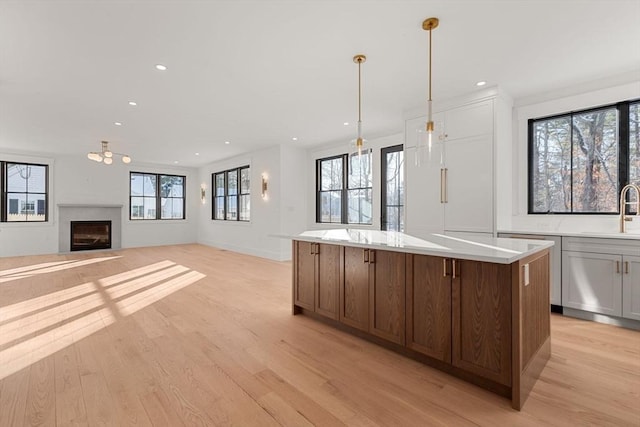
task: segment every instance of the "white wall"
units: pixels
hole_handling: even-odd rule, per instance
[[[513,216],[510,225],[503,221],[498,224],[498,229],[528,230],[533,229],[541,231],[583,231],[583,230],[616,232],[618,225],[618,217],[611,215],[527,215],[527,208],[527,172],[528,168],[527,161],[527,133],[528,119],[537,118],[610,104],[622,101],[640,98],[640,82],[635,75],[633,81],[590,90],[584,92],[527,104],[521,103],[514,109],[513,122],[515,146],[513,156],[515,185],[514,190]]]
[[[269,148],[209,164],[199,170],[199,183],[207,183],[207,203],[199,207],[201,212],[198,227],[198,243],[277,260],[286,260],[291,258],[290,241],[279,236],[296,234],[304,230],[304,225],[300,218],[304,218],[306,195],[301,190],[306,179],[301,168],[304,151],[283,145]],[[250,222],[216,220],[212,220],[212,174],[249,164],[251,173]],[[261,179],[264,174],[268,177],[268,185],[267,198],[261,198]]]
[[[196,241],[197,219],[199,212],[199,186],[195,169],[143,164],[133,162],[127,165],[115,161],[109,166],[90,161],[85,156],[69,156],[41,157],[25,154],[0,153],[0,159],[5,160],[49,164],[49,220],[43,224],[25,223],[0,223],[0,256],[10,256],[58,253],[58,204],[122,204],[122,248],[132,247],[192,243]],[[130,171],[141,172],[174,174],[186,176],[186,193],[187,197],[186,220],[129,221],[129,175]]]

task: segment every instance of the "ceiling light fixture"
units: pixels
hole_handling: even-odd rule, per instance
[[[358,64],[358,111],[357,134],[357,138],[351,143],[355,143],[355,147],[359,156],[362,154],[362,148],[365,141],[362,137],[362,131],[361,108],[361,64],[366,62],[366,56],[362,54],[358,54],[353,57],[353,61]]]
[[[157,70],[164,71],[168,70],[167,69],[167,67],[165,65],[161,64],[156,64],[155,67]]]
[[[134,101],[130,101],[127,103],[131,106],[137,106],[137,103]]]
[[[349,122],[344,122],[343,124],[344,126],[348,126],[349,124]]]
[[[487,82],[485,81],[479,81],[476,83],[476,87],[477,85],[478,87],[486,85]]]
[[[123,125],[122,124],[121,122],[114,122],[114,125],[119,126]]]
[[[89,152],[87,156],[89,159],[98,162],[102,162],[108,165],[112,164],[114,155],[120,155],[123,163],[128,164],[131,162],[131,157],[125,154],[112,152],[109,147],[109,142],[105,141],[101,141],[102,148],[100,152]]]
[[[297,141],[299,139],[296,137],[292,137],[293,142],[294,141]]]
[[[230,143],[230,141],[225,141],[224,144],[229,145]]]

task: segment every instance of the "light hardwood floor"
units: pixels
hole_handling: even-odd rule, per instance
[[[27,257],[0,258],[0,426],[59,425],[155,425],[322,426],[345,425],[370,426],[483,425],[487,426],[590,425],[640,426],[640,332],[552,315],[552,356],[521,413],[511,409],[509,400],[308,318],[291,315],[291,265],[196,245],[180,245],[101,252]]]

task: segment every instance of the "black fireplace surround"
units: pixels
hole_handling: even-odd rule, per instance
[[[71,221],[71,231],[70,250],[73,251],[103,249],[111,249],[111,220],[107,221]]]

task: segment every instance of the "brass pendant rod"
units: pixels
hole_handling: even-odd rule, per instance
[[[429,74],[428,99],[430,101],[432,101],[432,29],[430,26],[429,31],[429,66],[428,68]]]
[[[359,109],[358,116],[358,121],[361,121],[361,61],[358,61],[358,111]]]

